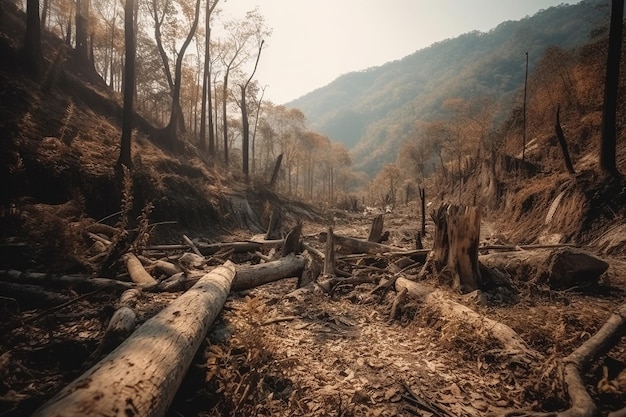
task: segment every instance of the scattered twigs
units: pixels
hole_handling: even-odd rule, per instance
[[[53,312],[60,310],[73,304],[79,301],[94,295],[103,290],[103,288],[100,288],[88,293],[83,294],[68,301],[48,309],[40,313],[35,316],[29,318],[22,321],[22,325],[36,321],[43,317],[48,315]]]
[[[288,321],[291,321],[296,320],[300,318],[299,316],[277,316],[279,317],[274,317],[267,320],[259,324],[262,326],[265,326],[271,324]]]
[[[419,407],[421,409],[431,414],[436,417],[454,417],[454,415],[437,404],[433,403],[425,398],[425,396],[419,394],[410,388],[403,380],[402,385],[410,396],[403,396],[405,399]]]
[[[193,242],[190,238],[183,234],[182,236],[183,240],[185,243],[196,255],[203,256],[203,255],[198,248]]]

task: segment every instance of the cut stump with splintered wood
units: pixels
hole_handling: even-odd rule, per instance
[[[235,273],[234,264],[227,262],[204,276],[190,290],[183,294],[158,314],[147,321],[117,348],[65,388],[34,413],[35,417],[74,416],[142,416],[149,417],[164,416],[211,324],[221,310],[230,290]]]
[[[480,214],[477,207],[469,206],[442,204],[436,212],[430,213],[435,225],[435,231],[433,247],[436,262],[443,267],[440,273],[440,279],[447,275],[451,276],[444,281],[450,281],[453,289],[466,293],[480,288],[481,280],[478,257],[480,230]]]

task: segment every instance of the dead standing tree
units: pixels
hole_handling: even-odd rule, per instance
[[[442,204],[436,212],[430,213],[435,225],[435,232],[433,246],[433,250],[437,264],[443,268],[439,274],[439,279],[450,283],[454,289],[464,292],[470,292],[479,288],[481,283],[481,276],[479,268],[478,255],[480,228],[480,214],[477,207]]]

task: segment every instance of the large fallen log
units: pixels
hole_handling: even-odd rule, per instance
[[[67,417],[92,415],[121,416],[142,416],[149,417],[164,416],[176,392],[211,324],[222,308],[230,289],[235,273],[234,264],[227,262],[204,276],[200,281],[158,314],[147,321],[111,353],[66,387],[34,413],[34,417],[63,416]]]
[[[597,284],[599,278],[608,268],[608,263],[588,252],[581,249],[569,247],[561,247],[556,249],[546,250],[523,251],[489,254],[480,256],[479,259],[482,264],[492,269],[498,269],[519,280],[541,283],[547,283],[551,288],[564,289],[576,286],[587,286]]]
[[[397,292],[401,292],[406,289],[410,296],[438,311],[445,319],[459,321],[469,326],[478,332],[483,332],[493,339],[499,341],[503,347],[503,353],[508,356],[514,361],[529,364],[542,359],[542,355],[530,348],[526,344],[515,331],[506,325],[486,317],[465,306],[450,299],[440,290],[434,290],[416,282],[403,278],[398,278],[395,284]]]
[[[232,291],[239,291],[252,288],[284,278],[295,277],[300,277],[304,269],[305,263],[305,257],[298,255],[291,254],[275,261],[254,265],[237,267],[237,271],[232,286]]]

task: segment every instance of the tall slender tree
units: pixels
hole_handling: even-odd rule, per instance
[[[243,168],[243,172],[246,183],[249,181],[249,136],[250,134],[249,129],[248,110],[247,112],[246,96],[248,87],[257,69],[264,42],[264,40],[261,40],[253,72],[247,80],[245,84],[240,85],[241,91],[241,103],[242,125],[242,148]]]
[[[126,0],[124,10],[125,50],[124,90],[124,103],[120,155],[117,164],[118,169],[124,166],[130,169],[132,165],[131,152],[131,142],[133,122],[133,103],[135,88],[136,47],[136,38],[134,20],[135,0]]]
[[[39,77],[42,69],[43,61],[41,43],[41,27],[39,9],[39,0],[27,0],[27,24],[24,45],[24,50],[28,71],[35,77]]]
[[[89,0],[76,0],[75,24],[76,28],[75,43],[75,50],[76,56],[81,65],[85,65],[89,63],[89,50],[88,33],[89,11]]]
[[[205,43],[202,94],[200,133],[201,142],[204,142],[205,148],[208,148],[209,155],[215,156],[215,137],[213,129],[212,101],[211,94],[211,49],[210,45],[211,37],[211,17],[219,1],[220,0],[206,0],[205,25]],[[208,123],[208,141],[207,138],[207,121]]]
[[[611,19],[609,33],[609,39],[604,97],[599,166],[602,171],[606,173],[614,176],[618,175],[618,170],[616,164],[616,120],[618,93],[620,64],[622,41],[624,4],[624,0],[612,0]]]

